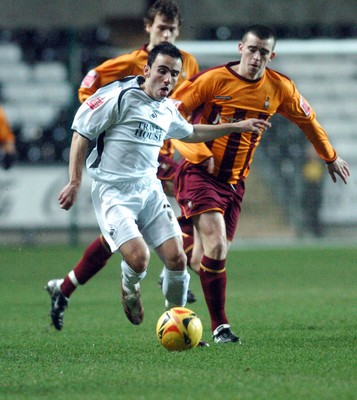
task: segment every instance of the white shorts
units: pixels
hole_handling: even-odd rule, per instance
[[[102,233],[105,239],[110,246],[112,252],[118,252],[119,247],[127,241],[137,237],[143,237],[147,244],[154,249],[159,246],[167,240],[176,236],[181,236],[181,230],[173,211],[162,188],[161,182],[156,179],[155,180],[144,178],[131,182],[127,182],[119,184],[110,184],[94,181],[92,185],[92,199],[98,223]]]

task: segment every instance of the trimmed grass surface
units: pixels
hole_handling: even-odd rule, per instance
[[[227,312],[234,332],[242,338],[243,345],[214,345],[211,340],[208,314],[197,276],[191,274],[191,287],[199,300],[190,306],[201,317],[204,327],[204,339],[210,342],[210,348],[197,348],[183,353],[170,353],[159,345],[155,335],[156,322],[163,311],[163,298],[156,281],[162,265],[153,254],[148,274],[142,285],[145,316],[143,324],[136,327],[127,321],[121,307],[120,296],[120,256],[113,256],[104,270],[74,293],[65,314],[65,327],[60,333],[49,324],[49,296],[42,288],[49,279],[64,276],[81,256],[83,248],[53,247],[32,248],[0,248],[1,284],[0,373],[0,399],[107,399],[166,399],[213,399],[292,400],[303,399],[357,399],[356,333],[357,329],[357,249],[324,249],[320,248],[243,250],[231,252],[227,263],[228,279]]]

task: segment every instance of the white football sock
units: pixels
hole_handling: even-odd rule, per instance
[[[140,287],[140,281],[146,276],[147,272],[146,270],[141,273],[136,273],[124,260],[121,262],[122,276],[122,282],[125,292],[133,292],[137,291]]]
[[[187,293],[189,285],[190,276],[186,269],[183,271],[171,271],[164,267],[164,275],[163,279],[162,290],[166,300],[165,303],[166,308],[169,309],[173,307],[181,307],[185,306],[187,299]]]

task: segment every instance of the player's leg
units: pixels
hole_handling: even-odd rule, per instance
[[[147,212],[146,205],[147,199],[150,198],[151,190],[151,182],[146,179],[141,179],[125,183],[122,191],[120,185],[115,185],[107,184],[95,181],[92,186],[92,199],[98,223],[103,236],[110,247],[112,253],[121,253],[123,260],[121,264],[122,270],[122,280],[121,284],[122,300],[123,309],[128,319],[134,324],[140,324],[143,319],[143,308],[141,299],[140,282],[145,276],[147,267],[149,262],[150,254],[148,247],[143,238],[138,225],[140,219],[139,214],[144,208]]]
[[[182,232],[182,236],[183,246],[187,259],[187,266],[191,268],[195,272],[198,274],[198,270],[196,271],[192,268],[190,263],[192,255],[194,236],[193,234],[194,228],[192,221],[180,216],[180,209],[173,195],[173,187],[170,195],[168,195],[166,191],[165,192],[166,195],[172,197],[168,197],[168,200],[176,216]],[[190,288],[188,288],[187,295],[187,303],[193,303],[197,300],[195,295]],[[159,278],[159,285],[162,289],[162,283],[164,272],[164,268],[163,268]],[[171,185],[174,184],[170,181]],[[160,182],[163,184],[163,181]]]
[[[237,198],[235,187],[218,181],[215,177],[198,166],[185,162],[176,174],[175,183],[176,198],[184,215],[192,218],[197,229],[203,246],[203,256],[200,263],[200,280],[210,315],[214,341],[219,343],[239,341],[238,337],[232,334],[225,311],[226,289],[227,278],[225,268],[227,252],[227,236],[230,240],[232,236],[227,234],[225,216],[229,213],[229,224],[235,227],[237,220],[237,213],[231,213],[232,204],[236,203],[239,209],[241,197]],[[205,190],[201,191],[203,186]]]
[[[107,261],[111,256],[112,254],[108,245],[102,236],[98,236],[86,249],[82,257],[72,270],[62,279],[54,279],[48,282],[45,288],[51,296],[51,303],[50,314],[53,324],[57,330],[61,330],[63,327],[63,320],[64,312],[68,305],[69,298],[79,285],[83,285],[92,277],[96,274],[105,266]]]
[[[146,276],[150,256],[150,252],[143,238],[141,236],[128,241],[121,245],[119,249],[123,257],[121,264],[122,274],[122,302],[124,311],[129,321],[135,325],[140,324],[143,320],[144,311],[141,299],[140,281]]]
[[[201,260],[203,256],[203,247],[198,232],[196,228],[194,228],[194,236],[193,245],[191,253],[190,263],[190,267],[195,273],[199,275],[200,267]]]
[[[221,213],[215,212],[207,212],[193,218],[198,230],[203,247],[204,253],[200,263],[200,268],[199,275],[206,302],[210,313],[212,332],[221,324],[226,324],[228,321],[225,311],[226,277],[226,271],[225,267],[227,251],[227,244],[225,234],[225,230],[224,219]]]
[[[187,259],[187,266],[191,268],[191,264],[192,252],[194,244],[194,227],[191,219],[187,219],[181,216],[177,218],[179,224],[182,232],[182,240],[184,251],[186,255]]]
[[[210,315],[211,321],[212,336],[215,343],[224,343],[235,342],[240,343],[240,340],[231,330],[225,310],[227,277],[226,272],[226,258],[231,242],[229,238],[233,237],[236,226],[238,213],[235,207],[228,206],[225,211],[225,216],[217,212],[209,212],[203,213],[194,218],[202,243],[204,250],[204,254],[201,261],[200,272],[200,277],[201,283]]]
[[[97,239],[92,242],[86,249],[81,259],[72,270],[64,279],[64,281],[61,286],[61,290],[64,295],[69,298],[78,285],[83,285],[103,268],[112,254],[109,246],[101,234]]]
[[[186,264],[186,257],[182,245],[182,233],[178,222],[172,208],[162,190],[160,183],[153,188],[152,196],[147,205],[151,213],[145,212],[140,215],[141,232],[146,242],[149,246],[155,250],[165,265],[162,289],[165,297],[166,308],[185,304],[187,299],[187,290],[190,277],[187,271]]]
[[[184,306],[186,302],[186,298],[188,291],[190,276],[187,271],[185,257],[186,259],[184,252],[182,252],[182,246],[179,238],[174,238],[166,241],[155,249],[157,253],[164,263],[165,264],[164,271],[164,276],[162,289],[165,297],[165,305],[167,309],[177,306]],[[208,347],[209,345],[206,341],[201,340],[198,345],[200,347]]]
[[[187,293],[189,285],[190,276],[187,271],[186,264],[186,257],[182,248],[182,244],[177,236],[166,241],[156,248],[154,249],[163,262],[165,266],[162,286],[162,290],[165,297],[165,305],[167,309],[177,306],[185,306],[187,299]]]
[[[194,227],[191,220],[187,220],[182,217],[178,217],[178,221],[182,232],[182,239],[184,251],[186,255],[187,259],[187,266],[191,268],[195,272],[198,274],[199,270],[199,263],[202,255],[198,260],[197,255],[193,261],[192,257],[194,245]],[[192,304],[197,300],[195,295],[192,290],[188,287],[187,296],[187,303]],[[162,289],[162,285],[164,274],[165,268],[163,268],[160,275],[158,283],[160,288]],[[191,259],[195,264],[191,266]],[[198,249],[201,246],[198,244]],[[198,263],[198,268],[196,267]],[[172,204],[172,202],[169,203]]]
[[[194,253],[193,251],[194,247],[193,225],[191,220],[191,222],[190,223],[192,227],[191,229],[187,229],[185,233],[185,228],[187,228],[187,223],[186,225],[183,230],[179,219],[179,223],[181,227],[182,233],[183,246],[187,259],[187,266],[193,271],[198,274],[198,272],[195,268],[196,263],[192,262],[195,260],[192,257]],[[197,300],[195,295],[189,286],[187,293],[187,303],[191,304],[195,302]]]

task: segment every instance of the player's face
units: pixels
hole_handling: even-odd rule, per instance
[[[274,38],[266,39],[261,39],[249,32],[245,41],[240,43],[238,47],[241,55],[241,60],[238,69],[238,73],[244,77],[251,80],[257,79],[261,77],[268,63],[274,58],[275,54],[273,50],[274,44]]]
[[[179,34],[179,29],[178,20],[170,21],[162,14],[157,14],[152,25],[147,25],[146,30],[150,37],[150,42],[148,48],[149,51],[155,46],[162,42],[174,43]]]
[[[182,68],[182,63],[181,59],[171,57],[166,55],[159,54],[150,68],[148,65],[145,66],[144,73],[146,79],[143,87],[145,92],[151,97],[157,100],[161,100],[168,96],[175,86]]]

